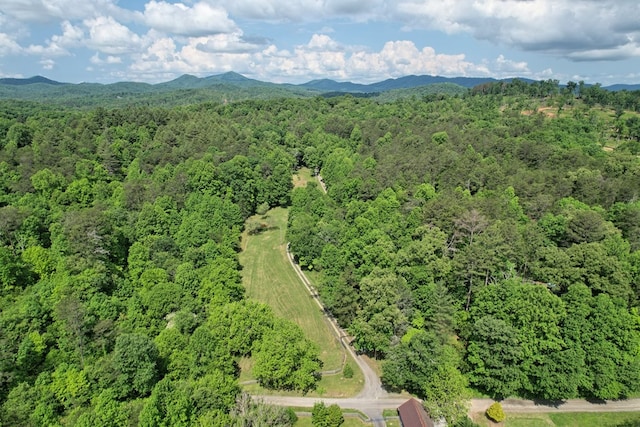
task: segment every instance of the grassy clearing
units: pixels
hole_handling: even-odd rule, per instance
[[[640,413],[634,412],[620,412],[612,413],[552,413],[528,414],[508,413],[507,418],[503,423],[499,424],[491,423],[484,415],[478,414],[474,419],[475,422],[482,426],[521,427],[640,427]]]
[[[616,413],[580,413],[576,414],[566,413],[557,413],[549,414],[549,418],[553,421],[555,426],[570,427],[636,427],[640,426],[640,413],[629,413],[620,412]]]
[[[364,382],[361,372],[358,370],[354,370],[354,377],[349,379],[345,378],[340,374],[327,376],[323,376],[318,383],[316,390],[309,392],[304,396],[311,397],[337,398],[344,397],[350,397],[355,395],[362,389]],[[265,389],[256,383],[242,385],[243,389],[250,394],[259,395],[299,396],[300,392],[290,391],[277,391]],[[244,358],[240,360],[239,365],[241,370],[239,382],[242,383],[253,379],[251,372],[254,360]]]
[[[294,187],[302,187],[306,186],[309,181],[316,180],[312,175],[311,170],[307,168],[301,168],[293,177],[293,183]]]
[[[345,353],[339,342],[331,333],[325,316],[307,292],[289,263],[286,254],[286,242],[285,238],[288,210],[281,208],[270,210],[264,217],[257,216],[253,218],[266,225],[265,231],[254,235],[243,235],[242,250],[239,256],[243,268],[242,275],[248,297],[265,303],[272,307],[276,315],[293,321],[300,325],[308,338],[317,344],[320,349],[320,357],[323,362],[323,370],[341,369]],[[359,370],[355,370],[353,379],[343,379],[341,374],[323,377],[314,395],[329,397],[349,396],[355,394],[361,389],[363,382],[362,374]],[[240,361],[243,366],[240,382],[250,379],[251,360]],[[261,392],[259,385],[249,385],[244,388],[250,392]]]
[[[243,268],[243,282],[249,297],[270,305],[278,316],[292,320],[302,327],[307,337],[317,344],[321,349],[321,358],[324,363],[323,371],[342,367],[343,353],[340,345],[330,332],[323,314],[303,286],[289,263],[286,255],[285,238],[287,219],[287,209],[277,208],[268,212],[265,218],[256,217],[267,226],[267,230],[256,235],[243,236],[243,250],[239,257]]]

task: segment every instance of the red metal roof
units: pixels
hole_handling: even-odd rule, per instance
[[[428,415],[420,402],[416,399],[412,398],[400,406],[398,409],[400,420],[403,427],[434,427],[434,423]]]

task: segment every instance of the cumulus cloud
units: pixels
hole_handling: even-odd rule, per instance
[[[0,57],[3,56],[20,53],[22,50],[21,46],[9,35],[5,33],[0,33]]]
[[[134,75],[139,76],[173,75],[187,73],[196,74],[246,70],[249,65],[251,57],[249,53],[213,51],[206,48],[209,38],[191,38],[184,46],[178,46],[171,37],[163,37],[155,40],[132,64],[130,70]]]
[[[317,20],[323,16],[323,1],[313,0],[291,0],[287,1],[275,0],[218,0],[216,3],[226,8],[232,15],[250,19],[268,20],[277,21],[292,21],[296,22],[313,20]]]
[[[314,34],[309,42],[305,47],[310,50],[323,51],[338,51],[342,50],[342,49],[337,42],[327,35],[323,34]]]
[[[229,10],[232,15],[244,18],[275,21],[310,22],[333,18],[345,18],[357,21],[372,19],[386,19],[386,11],[394,2],[390,0],[291,0],[287,1],[275,0],[218,0],[214,2]]]
[[[115,64],[121,64],[122,62],[122,58],[120,57],[111,55],[107,55],[105,59],[102,58],[99,54],[100,53],[96,53],[90,58],[90,62],[95,65],[102,65],[106,64],[110,65]]]
[[[314,34],[307,44],[298,45],[292,50],[279,49],[273,44],[257,50],[231,50],[226,47],[240,40],[218,36],[191,39],[183,46],[178,46],[173,39],[166,37],[156,40],[130,67],[134,74],[147,76],[162,73],[173,73],[210,74],[228,71],[238,71],[255,78],[276,81],[305,81],[321,77],[340,79],[354,79],[360,81],[372,81],[412,74],[467,75],[486,75],[490,73],[485,65],[474,64],[466,60],[464,55],[449,55],[437,53],[432,47],[418,48],[412,41],[396,41],[386,43],[380,51],[370,52],[351,46],[343,46],[327,35]]]
[[[24,78],[24,75],[20,74],[16,74],[4,73],[0,68],[0,78]]]
[[[198,50],[202,50],[206,52],[217,53],[241,53],[254,52],[262,49],[267,42],[266,40],[258,38],[245,38],[240,31],[235,33],[227,34],[221,34],[205,37],[194,38],[192,42],[194,42]]]
[[[388,41],[380,52],[356,52],[351,56],[349,64],[352,74],[364,77],[371,71],[378,77],[397,77],[405,75],[420,74],[454,76],[463,76],[487,74],[485,66],[474,64],[466,60],[464,54],[451,55],[439,54],[431,47],[418,48],[413,41]]]
[[[55,61],[51,59],[44,59],[40,61],[41,66],[46,70],[50,70],[54,68],[55,64]]]
[[[634,0],[531,0],[527,1],[517,0],[399,0],[394,10],[395,16],[411,28],[427,28],[440,30],[448,33],[467,32],[477,38],[499,44],[513,46],[530,51],[539,51],[574,59],[587,58],[591,60],[621,58],[638,55],[637,49],[640,38],[640,3]]]
[[[141,37],[122,24],[111,17],[100,16],[96,18],[85,20],[84,25],[88,28],[89,38],[86,42],[86,46],[107,54],[116,55],[138,51],[143,46],[143,41]]]
[[[85,34],[82,28],[74,26],[69,21],[65,21],[61,24],[62,30],[62,34],[58,35],[54,35],[48,40],[47,40],[45,45],[31,45],[25,50],[28,53],[51,57],[69,55],[70,53],[68,49],[74,47],[82,45]]]
[[[77,19],[82,19],[109,12],[114,12],[123,11],[116,4],[116,0],[94,0],[88,1],[66,0],[3,0],[0,6],[0,10],[5,14],[21,21],[30,22],[49,22],[53,20],[62,19],[72,20]]]
[[[526,75],[530,73],[530,71],[527,62],[521,61],[514,61],[506,58],[501,53],[495,61],[496,65],[495,69],[500,72],[507,73],[514,73],[518,75]]]
[[[235,23],[229,18],[225,9],[202,2],[197,2],[191,7],[181,3],[168,3],[164,1],[157,1],[153,0],[145,5],[144,15],[144,22],[150,27],[159,31],[178,35],[191,36],[203,36],[221,33],[229,33],[237,30]]]

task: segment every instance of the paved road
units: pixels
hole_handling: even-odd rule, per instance
[[[501,402],[504,410],[508,413],[537,413],[560,412],[640,412],[640,399],[633,399],[600,403],[594,403],[584,400],[568,400],[560,404],[544,403],[529,400],[507,399]],[[396,408],[407,400],[404,398],[389,397],[377,399],[366,399],[361,397],[349,398],[319,398],[272,396],[254,396],[271,404],[286,406],[311,407],[317,402],[322,401],[327,405],[336,404],[345,409],[356,409],[366,414],[373,422],[373,426],[386,426],[382,416],[382,409]],[[490,399],[472,399],[469,413],[483,413],[494,401]]]
[[[276,396],[253,396],[256,398],[262,400],[267,403],[282,406],[312,407],[317,402],[322,401],[327,405],[336,404],[344,409],[356,409],[366,414],[372,422],[373,426],[379,426],[383,427],[386,425],[382,416],[383,409],[396,408],[406,401],[406,398],[397,398],[369,399],[360,397],[350,398],[318,398],[298,397]]]

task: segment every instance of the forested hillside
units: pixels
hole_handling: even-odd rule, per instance
[[[321,272],[320,294],[332,313],[353,334],[355,348],[383,360],[383,381],[392,389],[406,389],[424,398],[432,413],[453,420],[462,415],[468,386],[496,398],[515,396],[550,399],[576,398],[619,399],[640,392],[640,319],[638,311],[640,292],[640,163],[638,157],[638,93],[612,94],[597,88],[572,87],[561,91],[553,81],[530,85],[518,82],[477,87],[469,97],[375,105],[358,99],[334,100],[321,127],[307,137],[302,162],[320,172],[328,188],[328,194],[313,186],[293,191],[289,230],[290,245],[302,265]]]
[[[453,420],[461,414],[469,386],[496,397],[513,395],[557,399],[580,396],[614,400],[637,393],[640,386],[640,251],[640,126],[638,94],[577,87],[562,91],[551,82],[528,85],[516,82],[486,85],[462,96],[430,95],[384,103],[353,97],[269,100],[163,108],[135,107],[81,111],[19,101],[0,102],[0,420],[3,425],[115,425],[248,425],[249,420],[274,425],[291,425],[290,413],[251,402],[238,386],[238,360],[249,355],[255,361],[254,374],[265,388],[306,391],[314,389],[321,368],[317,350],[291,322],[275,317],[268,307],[245,299],[237,255],[244,221],[258,210],[290,205],[288,236],[300,265],[319,271],[321,297],[336,317],[353,335],[356,348],[382,360],[387,387],[408,390],[425,399],[432,412]],[[313,185],[292,190],[291,174],[304,165],[322,174],[329,193]]]
[[[1,424],[9,426],[99,425],[108,426],[251,425],[291,425],[290,412],[253,403],[239,393],[237,359],[251,354],[255,359],[254,375],[267,388],[307,391],[315,386],[320,368],[318,351],[292,322],[276,318],[268,307],[245,300],[237,257],[240,233],[245,219],[260,206],[288,205],[295,156],[257,120],[249,127],[234,118],[254,114],[246,105],[231,109],[219,108],[97,110],[86,112],[52,110],[35,104],[4,102],[0,122],[0,291],[0,372]],[[286,344],[295,344],[294,353]]]

